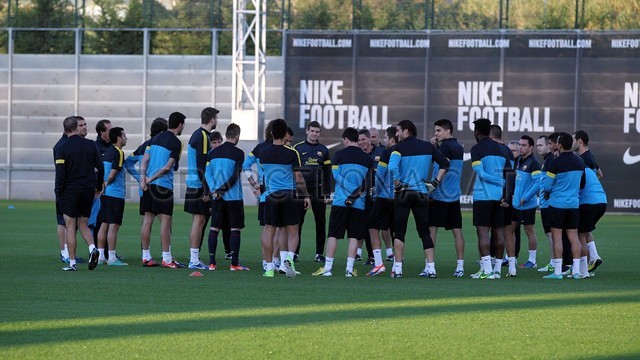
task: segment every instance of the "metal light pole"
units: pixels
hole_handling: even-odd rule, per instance
[[[265,115],[266,75],[266,0],[234,0],[233,38],[232,116],[232,121],[241,125],[243,129],[243,139],[254,140],[258,139],[258,129],[264,121]],[[246,56],[247,46],[253,46],[254,55],[252,59]],[[254,74],[249,74],[250,70]],[[251,79],[248,75],[253,75]]]

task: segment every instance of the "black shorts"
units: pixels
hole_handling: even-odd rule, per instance
[[[197,215],[210,215],[210,202],[205,202],[201,199],[204,195],[204,188],[191,188],[187,187],[185,194],[184,211],[190,214]]]
[[[141,199],[141,213],[150,212],[156,215],[161,214],[172,216],[173,212],[174,202],[173,190],[152,184],[150,184],[147,190],[143,193],[143,197]]]
[[[265,225],[269,225],[277,227],[281,227],[299,224],[300,216],[299,207],[296,205],[295,198],[296,200],[295,191],[290,190],[288,191],[277,191],[268,195],[266,198],[264,212],[264,221]]]
[[[512,221],[517,221],[516,218],[515,210],[511,204],[510,205],[509,207],[500,207],[504,210],[503,211],[504,226],[511,225]]]
[[[606,211],[607,203],[602,203],[600,204],[584,204],[579,206],[579,222],[578,229],[579,233],[586,233],[595,230],[597,222],[602,218]]]
[[[369,206],[367,206],[367,198],[371,198],[367,195],[365,198],[364,221],[365,219],[364,227],[367,228],[363,235],[365,235],[362,237],[358,239],[361,240],[365,240],[366,242],[370,242],[370,234],[368,230],[369,226],[369,220],[371,215],[371,211],[373,206],[373,200],[370,200]]]
[[[550,228],[563,229],[563,230],[572,229],[577,229],[579,224],[579,209],[565,209],[555,208],[550,206],[548,209],[549,218],[549,222]]]
[[[493,227],[497,228],[504,227],[505,223],[504,219],[505,217],[505,213],[504,208],[500,206],[500,201],[484,200],[481,200],[473,202],[473,225],[476,226]]]
[[[367,195],[365,197],[365,211],[370,212],[371,209],[373,208],[374,202],[375,201],[371,196]]]
[[[56,210],[56,214],[57,224],[63,226],[65,226],[66,225],[64,219],[64,217],[59,207],[59,200],[57,195],[56,197],[55,204]]]
[[[121,198],[113,197],[104,195],[101,200],[101,206],[100,210],[99,217],[100,222],[110,224],[117,224],[121,226],[124,212],[125,200]]]
[[[411,190],[407,190],[395,195],[394,204],[394,238],[404,242],[408,224],[409,212],[413,212],[414,219],[419,237],[422,239],[429,235],[429,200],[427,194]]]
[[[393,234],[394,212],[394,203],[393,199],[382,198],[378,197],[379,198],[375,198],[371,211],[369,215],[369,229],[384,230],[390,230]]]
[[[548,208],[541,208],[540,211],[541,216],[541,220],[545,234],[551,233],[550,232],[549,219]]]
[[[368,232],[367,225],[366,211],[351,207],[333,206],[332,205],[330,215],[328,236],[338,239],[343,239],[346,231],[348,238],[358,240],[363,239]]]
[[[148,188],[146,192],[145,190],[140,197],[140,200],[139,213],[142,217],[147,212],[151,212],[151,196],[149,191]]]
[[[211,226],[220,229],[227,229],[236,228],[241,229],[245,227],[244,220],[244,207],[243,200],[236,200],[228,201],[220,199],[220,200],[211,200]]]
[[[258,219],[260,227],[265,225],[264,219],[264,216],[265,202],[259,202],[258,205]]]
[[[68,189],[58,196],[58,205],[61,213],[70,217],[75,218],[83,217],[90,218],[92,207],[95,195],[95,189]]]
[[[533,209],[527,209],[523,210],[515,209],[512,210],[512,214],[515,216],[511,220],[517,222],[523,225],[534,225],[535,223],[536,212],[536,208],[531,208]]]
[[[430,226],[441,227],[445,228],[447,230],[458,229],[462,229],[462,219],[460,203],[459,201],[449,202],[445,202],[432,199],[429,204],[429,222]]]

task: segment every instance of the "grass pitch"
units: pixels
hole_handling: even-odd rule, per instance
[[[202,271],[205,277],[188,277],[191,271],[140,267],[139,232],[140,219],[136,204],[128,204],[117,250],[131,266],[119,268],[100,266],[91,272],[81,263],[78,273],[62,273],[55,233],[54,205],[50,202],[0,202],[0,248],[2,275],[0,279],[0,359],[89,357],[94,358],[189,358],[347,358],[400,359],[443,358],[640,358],[640,271],[638,267],[640,219],[635,216],[604,216],[594,234],[603,263],[594,279],[547,281],[535,269],[518,269],[518,277],[489,281],[471,280],[468,275],[476,271],[477,245],[469,213],[463,215],[466,247],[465,278],[452,278],[455,262],[452,235],[440,230],[437,245],[437,280],[418,277],[424,264],[420,243],[409,227],[403,279],[390,279],[387,275],[349,279],[341,276],[346,260],[346,242],[340,242],[332,278],[314,278],[309,275],[320,265],[314,262],[313,217],[308,215],[304,233],[301,260],[296,267],[304,274],[292,280],[280,275],[268,280],[262,277],[255,208],[247,208],[247,227],[242,234],[241,262],[253,269],[247,273],[226,271],[227,260],[218,260],[222,268],[214,272]],[[188,232],[191,218],[176,205],[172,253],[181,261],[188,261]],[[548,242],[538,227],[539,265],[548,261]],[[152,240],[152,255],[161,258],[157,222]],[[87,258],[86,245],[80,240],[78,255]],[[369,269],[361,263],[355,263],[361,275]],[[520,263],[526,261],[526,244],[524,240]],[[223,254],[221,241],[217,252]]]

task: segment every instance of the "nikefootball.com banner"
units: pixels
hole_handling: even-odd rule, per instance
[[[419,138],[428,139],[433,135],[433,123],[442,117],[451,120],[454,126],[454,135],[466,150],[461,202],[469,207],[472,202],[473,172],[470,165],[468,151],[475,144],[472,121],[484,116],[502,127],[505,144],[526,134],[534,138],[557,131],[573,132],[581,128],[590,135],[590,146],[604,174],[602,181],[607,193],[609,211],[640,212],[640,192],[635,182],[640,176],[640,73],[640,33],[576,33],[572,32],[524,33],[376,33],[288,32],[287,37],[285,87],[285,115],[298,140],[303,140],[305,126],[312,120],[322,123],[322,142],[334,150],[341,146],[340,136],[345,127],[386,129],[403,119],[411,119],[418,126]]]

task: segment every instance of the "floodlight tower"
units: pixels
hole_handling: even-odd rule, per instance
[[[233,5],[234,16],[233,21],[232,108],[232,121],[241,125],[242,129],[242,138],[246,140],[258,140],[258,131],[264,122],[265,112],[266,82],[266,0],[234,0]],[[253,47],[253,56],[247,56],[247,49]]]

